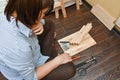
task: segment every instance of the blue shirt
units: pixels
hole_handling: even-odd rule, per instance
[[[18,20],[18,25],[19,27],[16,26],[16,23],[15,18],[11,17],[10,22],[8,22],[5,15],[3,14],[1,14],[0,17],[0,70],[1,72],[7,79],[12,80],[38,80],[36,74],[36,67],[41,65],[45,63],[45,61],[50,57],[46,56],[43,56],[40,51],[40,47],[38,43],[37,36],[33,35],[31,29],[30,29],[23,24],[19,21]]]

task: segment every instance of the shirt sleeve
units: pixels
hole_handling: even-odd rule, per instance
[[[36,74],[36,72],[34,64],[34,59],[33,61],[34,58],[31,50],[30,47],[28,47],[24,46],[24,47],[17,49],[19,50],[14,50],[14,53],[13,51],[9,51],[10,53],[6,55],[6,57],[5,62],[7,66],[13,69],[19,73],[24,79],[25,80],[38,80]],[[13,54],[10,54],[11,53]]]
[[[40,46],[38,43],[38,40],[36,36],[35,43],[36,47],[35,48],[35,54],[37,54],[33,57],[35,57],[35,65],[36,67],[40,66],[45,63],[48,59],[50,57],[42,55],[41,51]]]

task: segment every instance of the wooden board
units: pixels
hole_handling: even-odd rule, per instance
[[[86,35],[87,33],[88,35],[88,33],[92,28],[92,23],[88,23],[87,25],[83,25],[83,27],[78,31],[77,32],[77,33],[71,41],[70,39],[70,43],[73,44],[80,44],[83,39]]]
[[[69,45],[70,48],[67,50],[63,52],[69,53],[72,57],[73,56],[86,49],[96,44],[96,41],[87,33],[85,37],[83,39],[79,45]],[[73,36],[77,36],[75,35],[79,32],[78,31],[70,35],[59,40],[58,41],[58,42],[63,50],[64,50],[61,43],[59,42],[62,41],[69,41],[73,38],[75,37]]]

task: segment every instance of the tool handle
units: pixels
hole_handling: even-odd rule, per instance
[[[80,55],[73,57],[72,60],[76,60],[80,58]]]
[[[76,65],[76,68],[80,67],[88,63],[85,61],[81,63]]]

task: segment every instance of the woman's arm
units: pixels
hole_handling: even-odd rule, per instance
[[[41,66],[40,66],[36,68],[36,72],[38,79],[41,79],[47,75],[56,68],[62,64],[64,64],[68,62],[72,61],[72,60],[69,54],[65,53],[63,54],[62,54],[56,57],[50,61]]]
[[[50,61],[36,68],[36,72],[38,80],[39,79],[41,79],[47,75],[56,68],[62,64],[64,64],[68,62],[72,61],[71,56],[69,54],[65,53],[63,54],[62,54],[56,57]],[[42,33],[44,29],[42,24],[40,23],[37,24],[32,26],[31,30],[32,30],[35,35],[39,35],[42,34]]]

